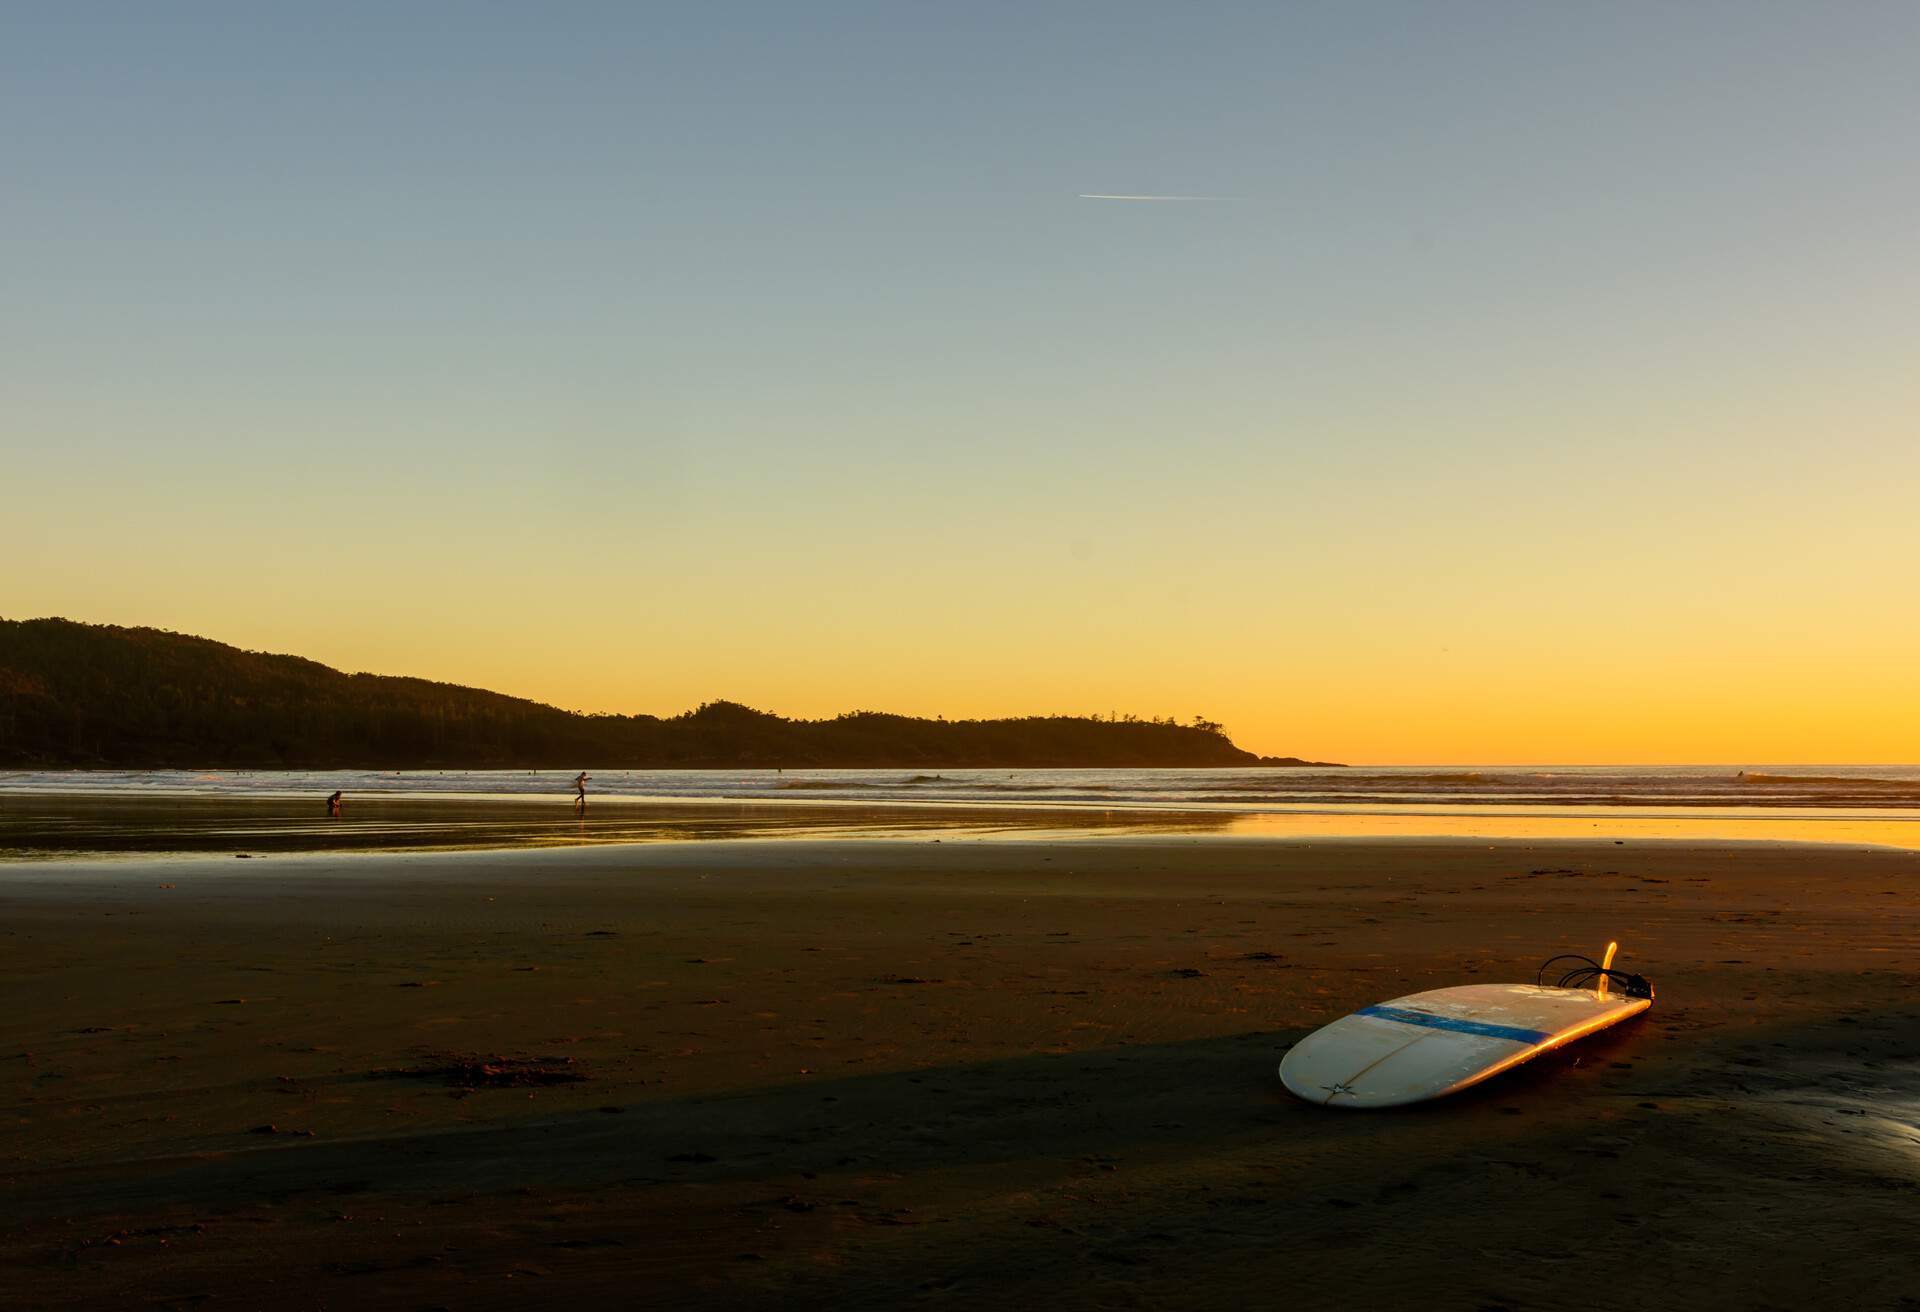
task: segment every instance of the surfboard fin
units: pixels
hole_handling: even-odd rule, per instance
[[[1642,975],[1635,973],[1625,975],[1611,968],[1618,946],[1617,942],[1609,942],[1602,964],[1597,987],[1598,996],[1604,1000],[1608,995],[1610,981],[1620,981],[1626,996],[1630,998],[1644,998],[1650,1001],[1655,997],[1652,983]]]

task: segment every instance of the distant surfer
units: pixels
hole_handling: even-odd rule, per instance
[[[336,818],[341,815],[343,796],[342,791],[336,790],[327,799],[328,814]]]
[[[581,771],[573,781],[577,791],[577,795],[575,804],[576,808],[584,810],[586,803],[586,785],[590,778],[587,772]]]

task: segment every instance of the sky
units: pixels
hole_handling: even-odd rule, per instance
[[[1358,762],[1863,762],[1920,760],[1920,78],[1920,7],[1904,4],[967,3],[0,4],[0,614],[162,627],[358,669],[470,683],[582,710],[671,714],[719,697],[804,717],[862,708],[954,717],[1071,713],[1207,716],[1252,750]]]

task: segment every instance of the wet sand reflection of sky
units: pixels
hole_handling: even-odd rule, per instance
[[[290,797],[128,796],[0,793],[0,862],[119,855],[475,850],[665,842],[798,839],[908,839],[968,841],[1162,837],[1328,840],[1687,841],[1718,842],[1776,841],[1880,845],[1920,850],[1920,817],[1789,811],[1731,813],[1568,809],[1548,815],[1502,811],[1303,809],[1259,812],[1071,807],[730,802],[676,803],[596,799],[583,815],[550,800],[400,796],[350,798],[340,818],[330,818],[322,801]]]

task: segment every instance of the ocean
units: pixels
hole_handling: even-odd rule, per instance
[[[945,832],[957,837],[1115,834],[1322,838],[1657,839],[1826,842],[1920,848],[1920,765],[1786,765],[1672,766],[1462,765],[1285,769],[612,770],[588,767],[591,828],[572,825],[573,770],[75,771],[0,771],[0,851],[18,857],[43,850],[20,837],[52,824],[71,833],[178,829],[166,816],[273,816],[323,842],[330,830],[310,814],[325,795],[340,789],[349,802],[343,816],[358,843],[418,844],[421,835],[473,829],[472,816],[497,814],[500,841],[527,830],[544,842],[789,836],[795,833],[887,837]]]
[[[1212,769],[1119,769],[619,770],[589,768],[591,796],[636,801],[835,801],[1267,811],[1396,807],[1444,808],[1835,808],[1879,813],[1920,808],[1920,766],[1854,765],[1669,766],[1441,765],[1388,767]],[[0,771],[0,791],[230,796],[320,794],[338,789],[357,795],[508,797],[572,794],[574,770]]]

